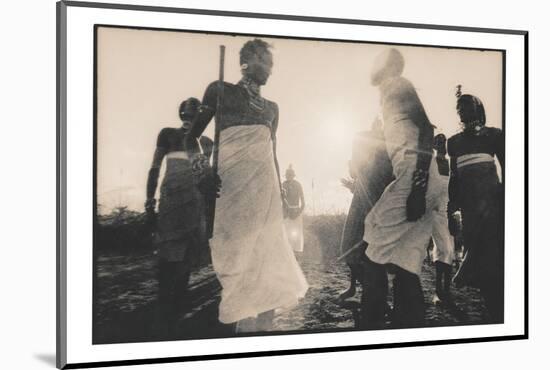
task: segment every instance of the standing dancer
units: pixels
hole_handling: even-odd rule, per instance
[[[435,264],[436,276],[436,295],[433,300],[434,303],[451,304],[450,288],[452,269],[452,265],[454,254],[454,239],[450,232],[447,214],[448,192],[444,192],[438,201],[438,205],[434,211],[434,218],[432,235],[434,244],[433,253],[433,260]],[[446,154],[446,138],[444,134],[439,134],[434,137],[434,148],[436,152],[436,161],[441,181],[448,185],[450,172],[449,163]]]
[[[158,252],[159,310],[159,317],[166,325],[166,329],[173,328],[177,315],[183,313],[186,303],[188,283],[192,266],[198,259],[201,248],[206,248],[204,204],[204,198],[195,184],[189,152],[184,151],[183,142],[191,127],[191,122],[197,113],[200,103],[197,98],[189,98],[181,103],[178,112],[183,125],[179,128],[164,127],[158,135],[154,157],[148,174],[145,209],[151,223],[156,223],[154,244]],[[157,188],[161,165],[166,158],[166,171],[160,189],[160,199],[157,218],[155,211],[156,202],[155,195]],[[208,157],[213,142],[203,135],[200,139],[201,148]]]
[[[392,48],[377,56],[371,78],[372,85],[379,86],[381,98],[384,126],[384,135],[387,153],[391,161],[395,179],[385,189],[382,195],[366,218],[364,239],[368,244],[366,251],[366,299],[363,308],[364,325],[369,328],[381,328],[386,323],[384,318],[388,285],[386,270],[387,265],[395,275],[393,283],[394,305],[392,317],[392,327],[416,327],[424,324],[424,301],[419,276],[433,228],[433,211],[436,207],[437,200],[446,189],[444,184],[440,182],[436,162],[432,160],[433,128],[412,83],[401,76],[404,68],[404,58],[398,50]]]
[[[365,218],[381,195],[385,188],[393,179],[391,163],[387,154],[384,139],[384,135],[381,120],[377,117],[372,124],[371,130],[362,132],[355,135],[352,146],[352,155],[349,168],[352,181],[342,179],[342,183],[352,191],[353,196],[345,223],[340,246],[340,251],[350,269],[350,287],[339,295],[338,300],[341,302],[355,295],[357,281],[364,287],[364,280],[365,244],[361,243],[364,233],[364,222]]]
[[[219,320],[223,323],[236,323],[236,332],[265,331],[271,329],[275,309],[293,306],[305,295],[308,285],[285,235],[283,223],[282,193],[276,151],[276,134],[278,122],[278,105],[261,96],[260,87],[265,85],[271,73],[273,59],[269,44],[259,38],[246,42],[240,52],[240,64],[243,77],[237,84],[223,83],[222,119],[218,122],[220,135],[219,146],[219,175],[222,184],[220,196],[216,205],[211,251],[214,268],[222,286]],[[198,138],[216,113],[217,98],[221,91],[218,82],[213,82],[207,87],[199,114],[192,127],[190,136]],[[190,147],[198,145],[188,139],[186,144]]]
[[[460,209],[462,219],[465,256],[459,270],[453,280],[458,287],[467,285],[479,288],[483,297],[492,322],[501,324],[504,320],[504,251],[503,208],[504,196],[502,190],[502,184],[498,178],[495,161],[496,156],[504,173],[504,138],[500,129],[486,126],[486,119],[484,107],[480,99],[472,95],[462,94],[460,84],[457,90],[457,111],[464,130],[448,139],[448,149],[451,160],[451,175],[449,187],[449,207],[450,213]]]

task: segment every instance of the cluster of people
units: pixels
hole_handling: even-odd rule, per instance
[[[372,84],[379,87],[383,125],[375,121],[370,131],[358,134],[353,147],[351,166],[352,181],[345,181],[345,185],[353,189],[354,195],[342,237],[341,249],[351,270],[351,287],[340,295],[342,300],[354,295],[356,280],[363,286],[361,325],[366,328],[383,328],[390,322],[391,327],[418,327],[424,325],[425,308],[420,276],[428,245],[433,239],[437,300],[451,304],[450,286],[452,279],[457,287],[470,286],[480,288],[491,322],[502,323],[504,318],[503,199],[502,185],[497,173],[495,156],[504,169],[504,140],[500,129],[487,127],[484,106],[478,97],[463,93],[458,85],[456,109],[463,129],[448,140],[441,134],[434,137],[434,128],[429,119],[412,83],[402,76],[405,63],[401,52],[392,48],[379,55],[371,75]],[[462,234],[464,257],[455,276],[451,277],[455,243],[460,229]],[[388,305],[388,274],[393,275],[393,308]]]
[[[291,166],[286,172],[286,181],[282,183],[277,156],[278,105],[262,96],[261,87],[267,83],[273,64],[271,46],[263,40],[255,39],[245,43],[240,52],[241,79],[237,84],[215,81],[207,87],[202,101],[191,97],[181,104],[179,113],[183,123],[180,128],[165,128],[160,132],[147,184],[146,210],[152,219],[156,217],[156,243],[159,259],[159,307],[164,318],[173,317],[185,306],[189,274],[200,250],[209,244],[213,267],[222,287],[218,321],[235,326],[235,333],[271,331],[276,310],[292,307],[307,293],[308,284],[294,253],[303,251],[302,215],[305,205],[302,189]],[[465,257],[454,279],[456,285],[479,286],[493,321],[503,320],[503,282],[502,193],[494,161],[495,154],[503,167],[503,139],[500,130],[486,127],[483,105],[477,97],[458,93],[457,112],[465,128],[446,143],[443,135],[434,136],[434,130],[412,83],[402,76],[405,58],[393,47],[379,56],[371,76],[371,83],[380,88],[382,115],[368,131],[360,133],[354,142],[350,171],[353,180],[345,182],[354,193],[340,245],[352,272],[351,287],[339,297],[345,299],[355,294],[355,281],[362,285],[361,313],[363,328],[384,328],[389,311],[393,327],[421,326],[424,318],[424,300],[419,276],[430,239],[434,239],[437,276],[437,293],[442,300],[449,301],[454,235],[459,226],[453,224],[458,211],[462,216]],[[212,236],[208,242],[206,202],[216,197]],[[162,160],[166,158],[166,172],[161,186],[157,217],[155,196]],[[219,140],[215,143],[202,134],[215,116]],[[393,275],[393,309],[388,306],[388,273]],[[209,162],[214,148],[217,153],[217,171],[212,170]]]
[[[214,270],[222,288],[219,310],[219,322],[234,325],[236,333],[263,331],[271,331],[275,310],[293,307],[306,293],[308,285],[287,237],[284,225],[286,217],[290,227],[301,222],[301,213],[305,205],[301,188],[292,178],[292,170],[287,172],[287,181],[282,185],[277,155],[278,105],[261,95],[261,88],[268,81],[273,64],[271,46],[263,40],[256,39],[246,42],[240,51],[240,63],[242,78],[237,84],[215,81],[208,86],[200,103],[187,116],[182,112],[183,125],[181,129],[165,129],[161,131],[149,176],[146,207],[153,215],[155,203],[154,197],[160,164],[163,157],[167,156],[167,165],[159,203],[157,235],[160,260],[160,306],[173,310],[175,300],[181,302],[186,291],[188,277],[188,267],[207,234],[206,222],[200,222],[204,214],[204,200],[212,197],[212,192],[217,197],[212,237],[209,243]],[[210,142],[201,135],[218,112],[216,123],[220,141],[214,145],[218,153],[218,169],[216,174],[209,165]],[[303,240],[297,238],[294,249],[303,249]],[[180,264],[167,269],[173,259]],[[171,253],[175,248],[181,253]]]

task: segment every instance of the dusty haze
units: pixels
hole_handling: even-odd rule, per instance
[[[142,211],[145,199],[145,187],[158,133],[164,127],[179,127],[178,108],[180,102],[191,96],[201,99],[207,85],[218,78],[219,45],[226,45],[225,80],[236,84],[240,78],[238,55],[240,48],[250,37],[108,28],[99,28],[98,33],[98,102],[97,189],[100,212],[104,213],[119,205]],[[367,129],[379,111],[379,93],[369,82],[370,69],[376,55],[388,46],[375,44],[311,41],[261,37],[273,45],[274,66],[272,75],[261,94],[279,105],[278,155],[282,172],[291,162],[304,189],[308,213],[329,213],[346,212],[352,195],[340,185],[339,179],[347,175],[347,165],[351,152],[351,139],[354,132]],[[450,136],[459,130],[455,106],[455,85],[463,84],[463,92],[478,95],[485,105],[488,126],[502,127],[502,56],[501,52],[403,46],[394,46],[402,52],[406,62],[404,74],[415,86],[432,123],[438,127],[436,131]],[[213,120],[205,133],[213,139]]]

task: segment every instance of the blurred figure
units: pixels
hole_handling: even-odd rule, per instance
[[[359,282],[363,287],[364,280],[365,245],[362,241],[364,233],[364,222],[365,218],[381,195],[385,187],[390,183],[393,178],[391,163],[386,151],[381,120],[377,117],[372,125],[371,130],[357,133],[352,144],[352,155],[349,165],[349,169],[351,180],[342,179],[342,184],[353,193],[352,199],[342,234],[340,246],[340,253],[344,258],[350,269],[350,285],[348,289],[340,294],[337,300],[341,302],[356,295],[356,283]]]
[[[284,196],[284,223],[287,236],[289,242],[295,252],[303,252],[304,247],[303,224],[302,214],[305,207],[305,203],[302,186],[295,178],[295,172],[291,164],[285,173],[285,180],[282,185]]]
[[[391,48],[377,56],[371,76],[372,84],[379,87],[383,117],[383,130],[387,154],[391,161],[394,179],[384,190],[381,196],[365,219],[364,241],[368,244],[366,251],[366,299],[363,309],[366,328],[382,328],[385,324],[385,311],[388,286],[386,266],[394,276],[393,287],[394,304],[391,322],[392,327],[417,327],[423,325],[425,311],[423,294],[420,281],[420,275],[428,244],[432,234],[434,211],[438,205],[438,200],[447,189],[440,179],[436,162],[432,157],[433,143],[433,127],[428,118],[422,104],[412,83],[402,76],[405,64],[404,58],[398,50]]]
[[[464,247],[464,258],[458,271],[453,280],[458,287],[466,285],[479,288],[483,297],[492,323],[502,323],[504,319],[504,225],[503,211],[504,196],[496,168],[495,157],[497,158],[504,174],[504,138],[501,129],[486,126],[486,119],[484,105],[478,97],[462,93],[460,85],[457,85],[457,110],[463,131],[451,137],[448,142],[448,149],[451,162],[451,173],[449,187],[449,213],[461,212]]]
[[[276,147],[276,135],[278,124],[278,105],[261,96],[261,87],[267,83],[273,66],[273,56],[268,43],[259,39],[247,41],[240,51],[240,62],[242,78],[237,84],[224,83],[222,91],[217,80],[207,87],[198,118],[194,121],[189,138],[186,142],[187,147],[197,148],[194,138],[199,138],[219,108],[222,114],[219,123],[220,136],[219,149],[219,176],[222,182],[220,197],[216,203],[213,236],[210,243],[214,270],[222,286],[219,321],[226,324],[234,324],[237,333],[272,330],[275,309],[294,306],[306,293],[308,285],[285,235],[283,223],[283,201]],[[218,96],[224,97],[218,108]]]
[[[169,325],[173,326],[173,321],[185,310],[187,289],[191,268],[200,255],[201,248],[206,248],[204,204],[204,200],[195,183],[189,154],[183,147],[184,139],[189,132],[191,122],[197,113],[200,102],[197,98],[189,98],[181,103],[178,112],[183,125],[179,128],[163,128],[158,136],[154,155],[147,182],[145,209],[150,221],[156,224],[154,243],[158,257],[159,305],[161,318]],[[155,212],[156,201],[155,196],[162,163],[166,158],[166,169],[160,190],[160,199],[157,218]],[[212,141],[204,136],[199,139],[207,154],[211,153]]]

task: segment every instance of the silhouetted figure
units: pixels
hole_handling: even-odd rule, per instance
[[[220,197],[216,203],[213,236],[210,243],[213,265],[222,286],[219,320],[223,323],[236,323],[236,332],[266,331],[271,329],[275,309],[294,305],[307,291],[307,283],[284,233],[282,192],[276,153],[276,135],[278,123],[278,105],[261,96],[261,87],[265,85],[271,73],[273,59],[269,44],[259,39],[247,41],[240,52],[240,64],[243,77],[237,84],[224,83],[221,107],[219,154],[219,176],[222,182]],[[200,113],[191,130],[191,137],[199,137],[216,113],[218,96],[221,92],[219,84],[217,80],[209,85],[205,93]],[[187,140],[188,147],[197,147],[193,140]]]
[[[179,128],[163,128],[158,136],[153,160],[148,176],[145,209],[150,220],[156,224],[155,236],[153,242],[158,254],[159,305],[160,309],[159,315],[168,327],[172,327],[177,315],[185,312],[187,288],[191,269],[200,255],[201,248],[208,248],[205,233],[204,198],[199,191],[193,174],[190,155],[183,147],[184,140],[190,129],[191,121],[197,113],[200,102],[194,98],[190,98],[181,103],[178,111],[183,125]],[[164,159],[166,164],[166,169],[160,190],[160,198],[157,217],[155,213],[156,201],[155,197],[161,166]],[[201,137],[200,142],[207,155],[211,154],[212,142],[208,137]]]
[[[340,303],[356,294],[356,282],[364,285],[365,244],[361,243],[363,239],[365,218],[381,195],[385,188],[393,179],[391,163],[386,151],[381,120],[377,118],[372,125],[371,130],[358,133],[354,138],[352,146],[352,157],[349,163],[351,180],[342,179],[342,183],[352,191],[353,195],[343,231],[340,246],[340,255],[346,255],[345,260],[350,269],[350,285],[348,289],[340,294],[338,298]]]
[[[462,94],[460,84],[457,91],[457,111],[464,130],[448,139],[448,150],[451,161],[451,174],[449,188],[449,213],[459,210],[461,214],[465,256],[458,271],[453,280],[458,287],[467,285],[479,288],[483,297],[492,322],[502,323],[504,319],[504,226],[503,211],[504,197],[495,162],[496,156],[504,174],[504,138],[501,129],[486,126],[485,109],[480,99],[472,95]]]

